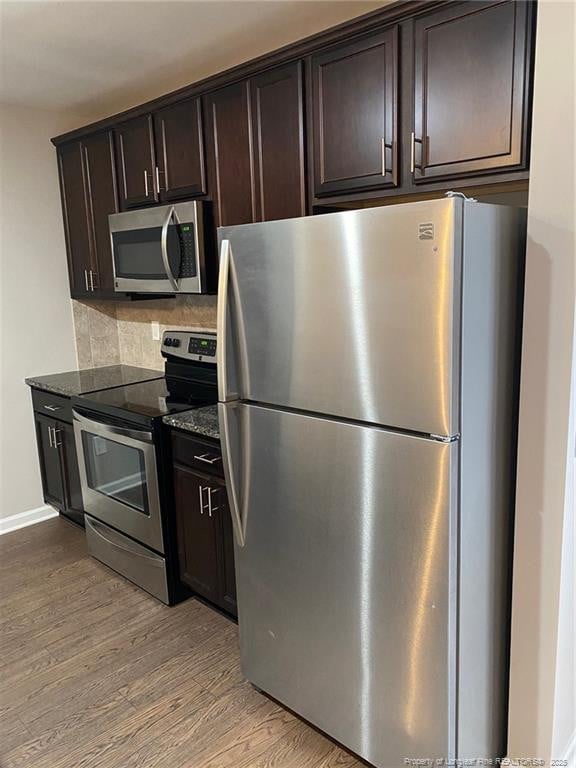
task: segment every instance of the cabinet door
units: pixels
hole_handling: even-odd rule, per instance
[[[523,135],[526,107],[527,52],[529,3],[507,0],[503,2],[470,2],[454,4],[418,18],[414,26],[415,42],[414,180],[421,181],[521,166],[526,162]]]
[[[215,199],[216,225],[221,226],[249,223],[255,221],[255,204],[254,173],[251,146],[251,132],[249,98],[249,82],[246,81],[230,85],[205,97],[208,131],[208,159],[212,193]]]
[[[68,511],[76,513],[83,517],[83,503],[81,485],[77,457],[74,430],[71,424],[63,423],[59,423],[56,427],[56,442],[60,444],[61,459],[63,486],[63,495],[67,512]]]
[[[95,296],[114,293],[114,280],[108,218],[110,214],[118,211],[115,173],[113,155],[113,140],[111,131],[86,138],[82,143],[82,147],[85,170],[86,192],[88,201],[92,247],[92,273],[90,285],[94,287]]]
[[[228,504],[226,491],[224,487],[221,487],[217,500],[218,511],[221,523],[221,540],[222,544],[221,571],[221,604],[223,608],[234,615],[237,615],[236,583],[235,574],[234,547],[234,541],[231,514]]]
[[[296,63],[269,71],[251,79],[251,102],[254,143],[254,161],[256,185],[257,219],[262,221],[302,216],[306,215],[305,188],[304,140],[302,73],[302,62]]]
[[[210,482],[186,468],[179,465],[174,465],[174,486],[180,577],[183,582],[200,595],[214,602],[218,602],[219,594],[219,562],[218,558],[219,518],[214,514],[209,514],[209,494]]]
[[[152,115],[144,115],[127,121],[115,129],[119,191],[120,204],[122,209],[140,206],[158,201],[155,177],[155,158],[152,121]]]
[[[34,415],[44,497],[45,501],[57,507],[61,510],[65,505],[59,444],[62,438],[57,431],[60,425],[54,420],[35,413]]]
[[[397,154],[396,141],[398,60],[397,29],[392,28],[384,32],[331,50],[312,58],[313,101],[314,190],[317,195],[367,188],[397,186]]]
[[[167,107],[154,114],[154,128],[158,169],[157,184],[160,200],[167,201],[204,195],[206,191],[204,155],[204,146],[200,97]]]
[[[84,168],[81,145],[77,142],[61,146],[58,151],[59,174],[69,274],[71,293],[73,297],[84,297],[91,294],[88,275],[91,264],[91,253],[90,232],[87,201],[85,193]]]

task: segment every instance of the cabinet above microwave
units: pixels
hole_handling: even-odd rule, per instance
[[[211,293],[216,290],[215,275],[211,274],[210,264],[215,264],[213,226],[210,216],[210,205],[201,201],[193,201],[111,214],[109,218],[109,224],[115,291],[120,293],[183,294],[200,294]]]

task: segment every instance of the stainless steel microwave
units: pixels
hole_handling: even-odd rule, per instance
[[[119,292],[142,293],[208,293],[211,289],[207,282],[206,258],[210,256],[211,229],[206,204],[200,201],[193,201],[149,208],[109,215],[109,224],[113,262],[115,291]]]

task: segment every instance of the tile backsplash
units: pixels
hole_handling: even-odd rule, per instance
[[[121,363],[163,370],[163,359],[160,353],[160,340],[153,339],[152,323],[159,323],[160,336],[165,329],[188,328],[216,329],[216,296],[187,296],[151,301],[117,302],[88,302],[72,301],[79,368],[89,368]]]

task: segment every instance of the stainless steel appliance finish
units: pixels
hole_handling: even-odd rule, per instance
[[[510,534],[512,517],[519,304],[525,240],[525,211],[480,204],[454,197],[441,200],[222,229],[218,319],[219,416],[227,488],[234,526],[242,664],[245,677],[379,768],[403,765],[406,759],[495,758],[505,756]]]
[[[162,418],[178,411],[216,404],[216,336],[213,330],[179,330],[164,331],[161,348],[165,361],[165,376],[79,395],[72,398],[72,413],[84,508],[86,512],[86,532],[89,549],[95,557],[166,603],[172,604],[184,596],[178,577],[175,528],[165,483],[171,483],[172,467],[162,449]],[[203,505],[211,515],[214,509],[209,493]],[[199,460],[205,463],[210,460],[199,455]]]
[[[112,423],[88,418],[74,409],[73,417],[82,492],[85,512],[111,525],[159,552],[164,550],[156,460],[156,450],[151,432],[118,426]]]
[[[297,701],[297,712],[331,735],[346,734],[346,745],[372,762],[400,766],[407,755],[407,738],[413,754],[443,755],[454,740],[456,649],[456,592],[450,588],[455,581],[456,513],[458,446],[371,427],[244,404],[225,405],[233,434],[245,435],[251,449],[246,468],[242,467],[243,450],[234,450],[236,478],[246,473],[242,517],[246,546],[235,549],[238,570],[243,673],[260,688],[290,706]]]
[[[204,204],[200,201],[192,201],[109,215],[109,223],[114,270],[115,290],[119,292],[151,293],[201,293],[206,290],[205,257]]]
[[[94,557],[135,583],[165,603],[169,602],[166,566],[166,559],[162,556],[155,553],[87,514],[85,520],[87,545],[90,552]]]
[[[462,208],[447,201],[419,203],[417,208],[407,205],[220,229],[223,242],[221,264],[222,308],[232,315],[228,324],[237,338],[220,338],[226,365],[219,370],[223,386],[230,379],[230,393],[223,392],[224,399],[237,392],[244,399],[442,435],[459,433],[458,369]],[[433,222],[435,240],[420,239],[420,226]]]

